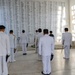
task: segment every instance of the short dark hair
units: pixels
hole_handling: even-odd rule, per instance
[[[35,31],[38,32],[38,30]]]
[[[13,33],[13,30],[10,30],[10,33]]]
[[[63,29],[66,31],[68,31],[68,28]]]
[[[48,29],[44,29],[43,32],[44,34],[48,34]]]
[[[25,33],[25,30],[22,30],[22,33]]]
[[[42,32],[42,29],[40,28],[39,27],[38,32]]]
[[[52,33],[52,31],[49,32]]]
[[[4,25],[0,25],[0,29],[5,29],[6,27]]]

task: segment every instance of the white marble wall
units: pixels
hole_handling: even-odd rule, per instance
[[[13,29],[15,34],[18,36],[20,36],[22,29],[25,29],[27,34],[29,35],[29,42],[32,43],[33,43],[35,30],[39,28],[39,27],[43,29],[46,28],[50,29],[48,30],[53,30],[54,35],[57,36],[57,14],[58,6],[61,6],[63,10],[63,7],[65,7],[65,2],[57,1],[48,1],[50,0],[42,1],[38,1],[40,0],[35,1],[19,0],[0,0],[0,24],[1,24],[5,25],[7,29],[6,30],[7,34],[11,28],[12,29]],[[62,18],[63,17],[59,18],[62,19]],[[61,29],[60,30],[61,32]]]

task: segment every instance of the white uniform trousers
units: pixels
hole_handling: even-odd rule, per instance
[[[51,64],[50,60],[51,56],[42,56],[43,69],[43,73],[46,74],[52,73],[51,72]]]
[[[70,54],[70,46],[65,46],[64,48],[64,52],[65,58],[69,58]]]
[[[39,56],[39,51],[37,47],[38,53],[38,59],[39,61],[42,60],[42,56],[40,54]]]
[[[22,43],[22,49],[23,53],[27,53],[27,49],[26,45],[28,45],[26,43]]]
[[[0,75],[8,75],[8,71],[6,59],[6,56],[0,56]]]
[[[13,62],[15,61],[14,56],[14,48],[11,48],[10,53],[10,60],[8,61]]]

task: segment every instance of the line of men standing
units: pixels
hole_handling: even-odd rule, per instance
[[[13,33],[13,30],[11,30],[9,31],[9,35],[5,34],[5,29],[6,27],[2,25],[0,25],[0,75],[10,75],[8,73],[8,69],[7,65],[8,59],[9,57],[9,62],[14,62],[15,61],[14,56],[14,54],[16,50],[17,45],[16,47],[17,43],[16,45],[16,37]]]

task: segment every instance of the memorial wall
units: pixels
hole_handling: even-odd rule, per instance
[[[20,37],[20,35],[23,29],[27,32],[26,33],[29,37],[29,43],[33,43],[34,39],[35,30],[39,28],[45,29],[43,28],[46,28],[50,30],[48,31],[52,30],[56,38],[58,37],[56,36],[60,36],[57,34],[62,33],[63,30],[62,30],[66,25],[65,6],[65,2],[61,1],[57,2],[59,1],[55,1],[43,0],[44,1],[37,0],[31,1],[33,0],[0,0],[0,24],[2,24],[6,26],[6,33],[9,33],[9,30],[12,29],[14,30],[14,34],[18,37]]]

